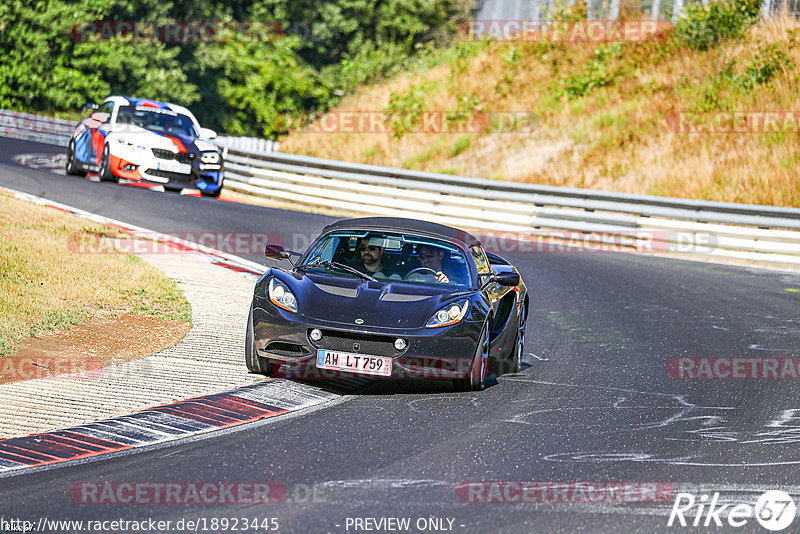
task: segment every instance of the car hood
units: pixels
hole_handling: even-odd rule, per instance
[[[472,292],[459,290],[450,286],[428,286],[391,282],[374,282],[309,274],[291,284],[299,289],[297,296],[301,314],[309,319],[337,323],[351,327],[355,325],[388,328],[421,328],[439,308],[457,299],[468,297]],[[364,323],[357,323],[359,319]]]
[[[160,148],[168,150],[177,150],[180,152],[189,152],[218,151],[218,147],[208,140],[200,138],[195,138],[183,135],[168,135],[159,133],[136,126],[127,124],[122,128],[113,131],[118,137],[124,139],[129,142],[153,148]],[[180,149],[182,144],[185,150]]]

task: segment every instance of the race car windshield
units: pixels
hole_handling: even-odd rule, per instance
[[[191,119],[187,116],[170,111],[156,108],[149,108],[130,106],[123,106],[119,108],[116,124],[131,124],[149,130],[168,135],[180,135],[195,138],[200,137]]]
[[[342,269],[330,269],[330,263],[349,266],[378,280],[423,285],[470,287],[471,279],[466,256],[459,248],[449,243],[425,237],[403,234],[338,231],[325,236],[310,250],[301,267],[304,271],[338,276],[353,277],[357,276]]]

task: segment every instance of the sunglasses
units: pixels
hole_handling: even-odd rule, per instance
[[[437,254],[435,251],[430,251],[428,252],[419,252],[419,256],[428,258],[433,257]]]
[[[373,251],[377,250],[379,247],[375,246],[361,246],[357,249],[361,252],[368,250],[372,252]]]

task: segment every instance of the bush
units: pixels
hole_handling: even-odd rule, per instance
[[[707,50],[715,46],[722,40],[739,38],[745,30],[757,22],[760,17],[761,0],[718,0],[705,5],[700,2],[690,4],[686,6],[684,15],[675,26],[673,35],[676,41],[695,50]]]
[[[574,75],[570,77],[563,82],[563,92],[570,99],[584,96],[596,88],[612,84],[616,77],[616,73],[612,72],[607,63],[607,59],[620,57],[622,48],[620,43],[617,43],[611,47],[600,46],[595,51],[595,57],[587,63],[583,72]]]
[[[793,68],[794,64],[784,51],[780,49],[777,43],[772,43],[770,45],[758,48],[754,54],[750,64],[745,70],[743,74],[734,78],[734,84],[747,93],[757,85],[762,85],[770,82],[773,77],[780,72]]]
[[[390,127],[393,133],[393,137],[400,140],[407,132],[412,131],[421,118],[424,108],[428,92],[428,86],[424,83],[413,86],[403,93],[391,93],[388,105],[384,111],[389,115]]]

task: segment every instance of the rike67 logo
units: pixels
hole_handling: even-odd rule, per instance
[[[714,527],[722,527],[726,522],[729,527],[741,527],[746,525],[754,519],[764,528],[771,531],[782,531],[792,524],[796,514],[796,506],[792,497],[787,492],[776,490],[770,490],[761,495],[754,506],[745,503],[733,504],[719,504],[720,496],[718,491],[711,496],[704,494],[697,498],[691,493],[677,493],[667,525],[671,526]]]

